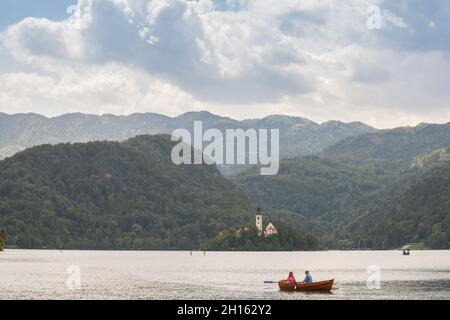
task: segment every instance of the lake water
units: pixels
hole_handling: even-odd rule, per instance
[[[193,252],[192,256],[186,251],[167,252],[147,251],[59,251],[29,250],[6,250],[0,253],[0,299],[450,299],[450,251],[412,251],[410,256],[402,256],[401,251],[335,251],[313,252],[206,252]],[[278,280],[286,277],[289,271],[293,271],[299,281],[305,269],[310,269],[315,281],[335,278],[335,285],[331,294],[286,293],[278,290],[277,284],[266,284],[264,280]],[[76,289],[76,283],[67,271],[70,266],[80,270],[80,289]],[[380,279],[380,289],[376,288],[376,278]],[[366,282],[370,276],[369,287]]]

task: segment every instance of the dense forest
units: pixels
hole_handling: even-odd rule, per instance
[[[355,243],[362,247],[391,248],[403,243],[422,242],[428,247],[436,249],[448,249],[450,240],[450,161],[419,172],[418,174],[405,176],[387,187],[380,195],[379,199],[373,201],[365,208],[361,208],[361,216],[350,224],[346,231],[349,238],[354,239]]]
[[[202,242],[224,229],[241,225],[253,220],[253,211],[245,194],[222,176],[215,166],[201,165],[175,166],[170,159],[172,144],[168,135],[154,136],[141,136],[122,142],[99,142],[37,146],[0,162],[0,226],[8,235],[7,246],[25,248],[131,249],[199,249]]]
[[[310,156],[290,159],[281,161],[278,174],[273,176],[261,176],[257,167],[230,179],[247,191],[251,199],[255,202],[260,202],[265,206],[277,211],[291,212],[307,218],[316,218],[334,211],[338,208],[358,201],[363,197],[380,189],[386,180],[387,174],[386,170],[369,167],[361,167],[350,165],[338,160]]]
[[[403,171],[414,165],[421,158],[443,148],[450,148],[450,123],[445,124],[422,124],[416,127],[406,127],[380,131],[347,138],[325,149],[322,154],[326,157],[339,158],[355,164],[365,164],[375,165],[391,171]]]
[[[267,236],[259,235],[257,229],[254,227],[249,227],[238,229],[229,229],[222,231],[205,243],[205,248],[209,250],[226,251],[285,251],[308,250],[317,250],[321,248],[318,238],[310,234],[296,230],[286,225],[279,225],[278,234]]]
[[[251,199],[269,208],[273,214],[284,221],[320,236],[326,247],[342,249],[363,248],[383,249],[396,248],[408,242],[422,242],[430,248],[441,249],[449,248],[450,234],[450,147],[450,124],[444,125],[422,125],[415,128],[401,128],[347,139],[329,148],[318,157],[301,157],[281,161],[279,174],[275,176],[259,176],[255,168],[232,178],[235,183],[245,190]]]

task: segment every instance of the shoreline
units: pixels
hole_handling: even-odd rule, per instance
[[[29,251],[64,252],[70,251],[75,252],[83,251],[86,252],[174,252],[199,253],[203,254],[204,250],[180,250],[176,249],[172,250],[146,250],[104,249],[38,249],[16,248],[9,248],[5,247],[3,252],[12,251]],[[401,252],[403,249],[356,249],[348,250],[330,249],[328,250],[310,250],[288,251],[265,251],[261,250],[257,251],[232,250],[224,251],[213,250],[209,251],[207,250],[204,252],[209,253],[305,253],[312,252],[316,253],[323,252],[387,252],[394,251]],[[410,250],[411,252],[422,251],[439,251],[441,252],[450,251],[450,249],[419,249],[415,250]]]

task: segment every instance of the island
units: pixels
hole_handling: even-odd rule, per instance
[[[245,226],[238,229],[229,228],[220,232],[208,240],[204,246],[206,250],[221,251],[289,251],[312,250],[321,250],[320,240],[315,236],[306,232],[300,231],[285,224],[280,224],[276,227],[271,220],[264,228],[263,223],[263,215],[259,206],[256,213],[255,226]]]

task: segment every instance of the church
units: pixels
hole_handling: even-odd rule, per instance
[[[264,234],[265,237],[273,235],[278,233],[278,231],[276,227],[270,221],[269,223],[265,228],[264,230],[263,225],[263,217],[262,212],[260,207],[257,208],[256,219],[256,226],[259,235]]]

